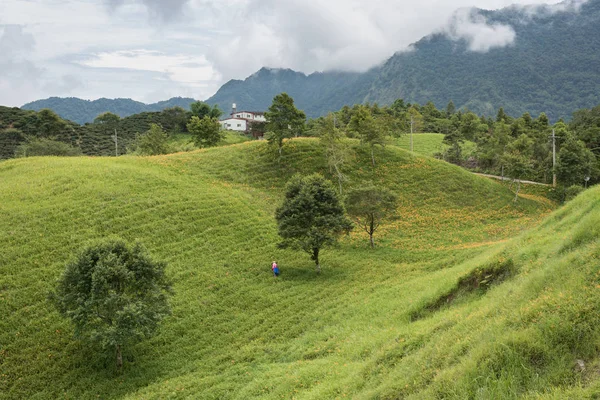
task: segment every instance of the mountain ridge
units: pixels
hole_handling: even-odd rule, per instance
[[[431,101],[441,109],[451,100],[460,108],[474,111],[481,114],[492,115],[502,106],[511,115],[548,113],[550,119],[568,118],[573,110],[594,106],[600,102],[600,6],[600,0],[589,0],[576,12],[573,7],[576,3],[564,2],[560,8],[540,7],[508,7],[495,11],[475,9],[475,14],[485,18],[488,24],[509,25],[517,33],[513,44],[499,48],[492,48],[484,53],[469,50],[469,43],[464,39],[453,40],[446,32],[436,32],[424,37],[411,46],[411,51],[398,51],[384,62],[363,73],[341,72],[318,72],[308,75],[287,69],[285,74],[275,69],[263,68],[244,80],[231,80],[206,102],[228,108],[232,102],[244,108],[265,108],[264,98],[272,97],[280,91],[287,91],[308,116],[316,117],[346,105],[368,102],[386,105],[399,98],[422,104]]]
[[[590,0],[584,3],[568,1],[552,6],[511,6],[498,10],[472,9],[471,14],[484,19],[487,24],[509,26],[516,34],[514,42],[508,46],[490,49],[486,52],[470,51],[467,39],[453,39],[448,32],[438,31],[424,37],[410,46],[410,51],[398,51],[385,61],[364,72],[326,71],[307,74],[287,68],[275,68],[263,67],[243,80],[233,79],[227,82],[212,96],[204,101],[212,105],[217,105],[227,113],[234,102],[239,108],[264,111],[270,106],[274,96],[286,91],[309,117],[317,117],[345,106],[368,102],[389,105],[400,97],[407,102],[423,104],[431,101],[439,108],[444,108],[449,101],[453,101],[457,108],[491,116],[502,106],[509,115],[517,116],[527,112],[535,116],[545,111],[551,120],[569,119],[573,110],[590,108],[600,103],[600,0]],[[26,104],[21,108],[38,111],[43,108],[50,108],[62,117],[82,124],[92,121],[100,113],[110,111],[123,117],[146,111],[159,111],[167,107],[179,106],[187,109],[193,99],[179,97],[149,105],[129,99],[100,99],[92,101],[73,98],[64,99],[54,97]]]
[[[166,108],[175,107],[181,107],[188,110],[190,104],[197,100],[191,98],[175,97],[155,103],[148,104],[133,100],[129,98],[114,98],[116,99],[101,98],[94,100],[86,100],[74,97],[60,98],[62,97],[50,97],[50,98],[39,100],[25,104],[21,108],[27,110],[37,111],[47,108],[52,110],[63,118],[76,122],[82,125],[91,122],[100,114],[106,112],[111,112],[116,114],[123,118],[144,112],[162,111]]]

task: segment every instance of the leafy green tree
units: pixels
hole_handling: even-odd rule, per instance
[[[461,129],[455,129],[446,134],[443,139],[443,143],[450,146],[446,152],[445,160],[451,163],[455,164],[460,165],[462,161],[462,145],[465,139]]]
[[[284,139],[299,136],[302,132],[305,126],[306,116],[304,112],[296,108],[293,98],[286,93],[282,93],[275,96],[271,105],[265,115],[267,122],[268,139],[270,143],[278,145],[279,156],[281,157]]]
[[[172,132],[187,132],[187,128],[186,125],[188,121],[189,116],[187,111],[181,107],[172,107],[164,109],[161,113],[162,126],[163,126],[165,130]]]
[[[496,122],[502,122],[507,124],[511,124],[512,122],[512,118],[506,114],[503,107],[500,107],[497,113],[496,120]]]
[[[69,144],[62,142],[45,138],[33,138],[18,146],[15,151],[15,157],[56,156],[60,156],[65,157],[82,155],[81,149],[74,147]]]
[[[598,156],[600,156],[600,105],[599,105],[591,109],[582,109],[573,113],[573,118],[569,125],[571,131],[576,133],[578,139],[583,141],[586,145],[586,147],[593,151]]]
[[[37,115],[38,119],[38,135],[43,137],[50,138],[55,136],[59,134],[68,129],[68,124],[55,113],[51,110],[47,109],[44,109],[39,111]]]
[[[348,194],[345,202],[347,211],[350,216],[354,218],[356,223],[363,228],[369,236],[371,249],[375,247],[373,236],[375,232],[383,221],[394,215],[396,211],[397,197],[394,193],[385,188],[379,188],[372,185],[351,190]]]
[[[506,152],[503,156],[501,161],[505,167],[507,173],[513,180],[517,186],[516,188],[514,202],[517,202],[520,189],[521,179],[531,173],[532,169],[532,159],[531,161],[533,141],[525,135],[523,134],[509,145]]]
[[[319,120],[317,131],[321,143],[325,149],[325,153],[330,172],[334,174],[338,180],[339,190],[340,196],[343,192],[343,182],[347,180],[347,176],[343,172],[344,166],[348,161],[350,156],[348,144],[344,140],[345,136],[343,132],[336,127],[336,120],[334,115],[330,113],[327,117]]]
[[[121,120],[120,116],[110,112],[106,112],[97,116],[94,120],[94,124],[105,125],[112,127],[116,126],[119,122]]]
[[[187,125],[187,129],[190,134],[192,134],[195,145],[199,147],[209,147],[216,146],[223,138],[220,124],[217,120],[208,116],[205,116],[201,119],[196,116],[193,116]]]
[[[216,104],[211,109],[210,105],[200,101],[196,101],[190,105],[191,114],[196,117],[200,119],[207,117],[214,119],[219,119],[223,113]]]
[[[460,123],[460,132],[463,139],[473,141],[479,133],[487,131],[488,127],[487,124],[482,124],[480,118],[476,114],[471,112],[468,112],[464,114],[462,119]]]
[[[410,106],[410,104],[406,104],[403,99],[396,99],[392,105],[390,106],[390,110],[392,114],[395,118],[401,118],[403,114],[407,111]],[[349,118],[348,121],[349,123]]]
[[[450,100],[446,108],[446,115],[448,118],[452,116],[456,111],[456,107],[453,101],[451,100]]]
[[[415,133],[422,132],[424,122],[424,118],[420,111],[414,106],[408,108],[405,118],[407,127],[406,132],[410,132]]]
[[[67,265],[57,284],[55,291],[49,297],[63,316],[70,319],[75,329],[75,337],[98,343],[105,349],[115,349],[117,369],[122,366],[122,348],[151,336],[157,329],[160,321],[171,312],[166,298],[170,293],[170,287],[165,274],[166,263],[153,261],[140,243],[129,247],[122,239],[111,239],[87,245]]]
[[[477,146],[476,153],[479,166],[488,170],[501,169],[502,165],[501,160],[507,146],[512,140],[511,136],[510,125],[503,122],[497,122],[499,123],[494,123],[493,128],[485,132],[480,132],[476,139]]]
[[[289,248],[302,250],[311,255],[311,259],[315,262],[317,274],[321,271],[319,257],[321,250],[325,247],[334,245],[342,234],[349,232],[352,228],[352,223],[345,215],[344,208],[330,182],[325,179],[319,173],[305,177],[296,175],[287,183],[285,198],[282,205],[276,210],[275,217],[277,221],[279,234],[283,241],[278,245],[282,248]]]
[[[569,134],[561,147],[557,157],[557,164],[556,168],[557,178],[561,185],[566,187],[574,185],[583,185],[585,177],[595,178],[597,174],[597,160],[591,150],[587,149],[584,143]]]
[[[359,106],[357,110],[352,117],[348,125],[348,129],[358,136],[361,142],[369,146],[372,160],[372,165],[375,166],[374,147],[377,145],[385,146],[385,137],[384,133],[380,128],[378,124],[366,106]]]
[[[73,130],[72,126],[64,120],[59,117],[56,113],[49,109],[43,109],[36,113],[29,113],[13,123],[14,127],[19,129],[28,136],[39,138],[55,139],[62,134]]]
[[[168,137],[162,128],[162,127],[156,124],[152,123],[149,130],[137,138],[136,142],[137,152],[141,155],[154,155],[167,154],[169,150],[168,147]]]
[[[533,121],[533,126],[540,131],[545,130],[545,131],[549,130],[550,124],[549,120],[546,114],[542,112],[534,122]]]

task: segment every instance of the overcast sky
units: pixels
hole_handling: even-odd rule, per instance
[[[516,37],[511,27],[489,24],[484,18],[464,9],[471,7],[495,9],[514,4],[555,4],[559,1],[521,0],[217,0],[0,0],[0,105],[20,106],[27,102],[52,96],[73,96],[86,99],[126,97],[145,102],[153,102],[179,96],[207,99],[229,79],[243,79],[263,66],[290,68],[307,73],[331,69],[363,71],[383,61],[397,51],[405,50],[412,43],[433,32],[442,31],[455,38],[467,38],[472,51],[486,51],[494,47],[510,45]]]

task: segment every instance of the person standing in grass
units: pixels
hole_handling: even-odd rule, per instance
[[[280,273],[279,268],[275,260],[274,262],[273,260],[272,265],[272,271],[274,275],[274,277],[278,277]]]

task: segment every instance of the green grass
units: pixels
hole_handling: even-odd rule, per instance
[[[443,143],[444,134],[434,133],[415,133],[413,136],[413,149],[415,153],[433,157],[436,154],[442,152],[449,147]],[[408,150],[410,149],[410,134],[404,134],[398,138],[390,139],[391,144],[395,145],[403,149]],[[463,152],[468,155],[474,151],[476,146],[474,142],[467,141],[463,145]]]
[[[376,150],[377,168],[372,169],[368,152],[356,145],[347,188],[367,181],[386,186],[400,194],[399,218],[385,225],[376,236],[377,249],[369,250],[367,236],[355,231],[336,248],[322,251],[323,274],[317,276],[307,254],[278,250],[274,211],[282,197],[284,184],[293,173],[319,171],[330,177],[316,140],[304,139],[287,142],[280,162],[266,143],[257,141],[167,156],[104,158],[36,158],[0,162],[0,375],[0,399],[97,398],[146,399],[183,398],[217,399],[450,398],[584,398],[599,390],[597,371],[600,267],[597,230],[587,231],[599,222],[599,190],[591,190],[548,217],[553,205],[528,197],[512,203],[513,194],[500,184],[431,158],[422,158],[392,146]],[[112,361],[73,339],[71,327],[47,304],[46,297],[71,254],[88,240],[110,235],[142,240],[155,258],[168,262],[168,273],[174,283],[173,315],[165,320],[158,337],[125,350],[125,370],[117,376]],[[510,273],[483,290],[478,274],[512,264]],[[420,319],[410,318],[449,293],[455,293],[451,302],[422,314]],[[279,262],[283,275],[275,282],[268,267],[274,258]],[[582,375],[573,371],[575,359],[584,359],[588,367]]]
[[[198,148],[193,144],[193,139],[191,134],[183,133],[176,134],[172,134],[169,138],[168,145],[169,145],[170,153],[192,151]],[[252,139],[245,135],[230,131],[226,131],[223,139],[219,144],[219,146],[224,146],[246,142],[252,140]]]

